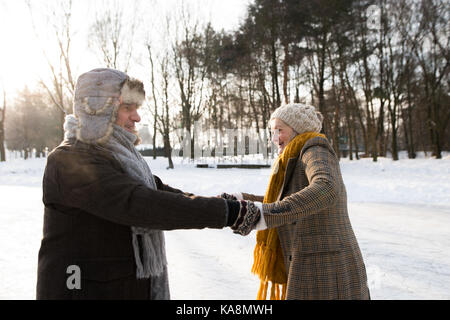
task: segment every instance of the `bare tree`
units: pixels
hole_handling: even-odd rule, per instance
[[[102,60],[108,68],[120,69],[125,72],[128,70],[133,52],[134,39],[137,23],[137,16],[139,7],[137,1],[133,1],[133,9],[131,17],[127,19],[124,12],[123,2],[116,1],[106,1],[101,7],[101,13],[97,12],[95,20],[91,27],[91,31],[88,42],[89,46],[95,51],[99,52]]]
[[[157,119],[159,123],[158,127],[161,134],[163,136],[164,150],[165,155],[168,159],[169,165],[168,169],[173,169],[174,167],[172,159],[172,149],[170,139],[170,133],[173,128],[170,111],[169,92],[170,85],[169,84],[170,79],[169,70],[169,58],[167,54],[160,62],[161,72],[162,87],[163,91],[162,99],[163,111],[161,115],[157,116]]]
[[[154,63],[153,59],[153,55],[150,42],[146,44],[149,56],[151,80],[150,78],[153,102],[153,133],[152,137],[153,141],[153,158],[156,159],[156,139],[158,124],[158,112],[159,106],[156,92]]]
[[[28,0],[27,3],[32,20],[35,34],[38,39],[43,32],[35,23],[34,15],[37,14],[41,16],[40,18],[46,21],[52,21],[52,32],[54,35],[54,39],[59,58],[57,62],[50,58],[50,51],[56,48],[41,47],[43,54],[46,59],[51,75],[50,82],[41,78],[40,83],[46,90],[52,102],[59,109],[59,136],[62,141],[64,134],[62,126],[64,121],[65,114],[71,113],[72,101],[75,88],[75,78],[72,73],[71,58],[70,52],[71,48],[72,34],[71,27],[72,29],[72,1],[68,0],[62,1],[45,8],[45,10],[42,14],[32,5],[31,1]],[[39,42],[45,43],[43,40]]]
[[[151,96],[148,105],[153,118],[153,155],[156,159],[156,138],[158,133],[163,137],[164,154],[168,159],[168,169],[174,169],[172,158],[171,135],[172,130],[175,129],[173,117],[174,117],[173,103],[170,98],[171,84],[173,79],[170,72],[172,56],[171,58],[172,49],[164,43],[171,37],[171,22],[173,18],[169,12],[164,18],[164,22],[160,23],[155,23],[149,28],[152,30],[158,29],[158,27],[162,27],[163,29],[158,30],[162,45],[158,47],[156,39],[147,39],[146,45],[150,66],[150,74]]]
[[[192,131],[194,122],[199,120],[203,113],[203,108],[207,70],[207,66],[202,62],[202,51],[205,46],[205,39],[199,31],[199,21],[192,22],[192,18],[186,8],[182,8],[181,17],[182,28],[181,32],[182,40],[177,37],[173,46],[173,64],[180,97],[182,126],[191,135],[191,159],[194,159],[194,136]]]
[[[7,105],[6,100],[6,92],[4,88],[3,90],[3,106],[0,110],[0,162],[2,162],[6,161],[5,138],[5,129],[6,109]]]
[[[24,152],[24,159],[30,158],[34,149],[36,152],[36,157],[42,156],[45,152],[46,148],[54,148],[60,141],[57,134],[58,126],[58,120],[55,114],[58,110],[50,105],[46,94],[40,90],[31,90],[26,87],[18,93],[17,97],[13,102],[6,123],[6,127],[5,138],[9,149]]]
[[[169,73],[170,63],[169,51],[167,49],[158,63],[160,75],[160,84],[156,85],[155,74],[155,68],[154,59],[152,53],[151,47],[148,43],[147,48],[148,48],[151,71],[152,100],[153,106],[150,111],[153,115],[154,123],[153,145],[154,151],[154,158],[156,158],[156,129],[160,133],[163,139],[164,149],[164,153],[168,160],[169,164],[168,169],[173,169],[174,167],[172,159],[172,150],[170,136],[172,129],[174,129],[170,105],[170,100],[169,95],[171,78]],[[162,90],[157,90],[157,86]]]
[[[413,47],[413,51],[420,67],[424,90],[424,98],[427,108],[427,123],[433,148],[433,153],[437,158],[441,158],[442,146],[445,140],[445,134],[450,118],[450,109],[444,101],[448,101],[448,90],[450,66],[450,34],[448,28],[448,13],[450,10],[450,5],[448,1],[426,1],[422,0],[417,7],[419,27],[412,40]]]
[[[360,85],[364,94],[363,110],[364,118],[363,120],[361,113],[358,113],[361,125],[365,127],[364,136],[365,155],[367,156],[372,155],[373,161],[377,161],[378,155],[376,139],[376,118],[374,104],[374,93],[373,95],[375,84],[375,68],[371,63],[370,58],[374,50],[375,46],[373,39],[373,30],[369,29],[367,23],[368,18],[365,6],[360,6],[358,16],[357,31],[354,39],[358,52],[359,58],[357,62],[358,74]]]

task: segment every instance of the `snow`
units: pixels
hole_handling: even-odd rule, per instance
[[[365,261],[372,299],[450,299],[450,181],[450,158],[446,152],[442,160],[423,157],[413,160],[402,158],[398,162],[382,157],[375,164],[370,158],[357,161],[341,160],[340,164],[348,195],[349,215]],[[165,232],[169,267],[169,278],[172,299],[255,299],[259,283],[258,279],[250,273],[255,239],[255,232],[246,237],[237,236],[227,228],[222,230],[209,229],[197,230],[185,230]],[[10,159],[0,165],[0,299],[35,299],[36,274],[38,253],[42,232],[43,207],[41,185],[46,159]],[[167,160],[163,158],[147,159],[152,171],[169,185],[204,196],[214,196],[221,193],[241,191],[264,195],[271,169],[197,169],[194,164],[175,158],[175,170],[166,170]]]

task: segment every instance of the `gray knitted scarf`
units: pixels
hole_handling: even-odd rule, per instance
[[[164,235],[162,231],[138,227],[131,227],[132,231],[132,241],[137,269],[136,275],[138,279],[160,276],[167,265]],[[141,155],[134,146],[137,136],[129,132],[115,124],[113,132],[103,147],[109,150],[119,162],[126,173],[149,188],[156,189],[156,184],[150,168]],[[66,140],[76,136],[76,130],[78,123],[77,119],[72,115],[68,115],[64,124],[65,136]],[[141,242],[142,251],[140,247]]]

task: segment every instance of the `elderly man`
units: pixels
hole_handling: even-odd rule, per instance
[[[37,299],[170,299],[163,230],[181,229],[222,228],[230,225],[234,231],[245,235],[251,231],[248,226],[259,219],[260,212],[253,202],[227,200],[216,198],[197,197],[166,185],[157,177],[153,175],[147,164],[134,147],[138,141],[135,124],[141,120],[137,110],[145,98],[143,84],[120,71],[109,69],[95,69],[80,76],[75,90],[74,115],[66,117],[65,130],[65,140],[49,155],[43,181],[43,201],[45,205],[43,237],[39,254],[37,288]]]

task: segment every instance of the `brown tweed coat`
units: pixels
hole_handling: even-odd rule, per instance
[[[263,204],[263,212],[268,228],[277,228],[283,253],[288,278],[287,283],[287,299],[370,299],[365,267],[361,253],[350,222],[347,210],[347,197],[336,154],[326,139],[316,137],[306,142],[298,158],[289,159],[282,189],[278,197],[279,201],[268,204]],[[262,201],[262,197],[243,193],[244,199],[256,201]]]

